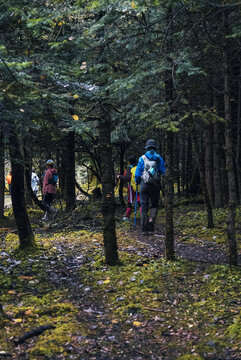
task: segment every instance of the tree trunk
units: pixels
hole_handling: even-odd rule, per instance
[[[1,127],[0,129],[0,218],[3,218],[4,216],[4,199],[5,191],[4,193],[5,187],[5,177],[4,168],[5,170],[4,164],[4,160],[5,150],[4,152],[5,147],[4,142],[4,138],[3,133]]]
[[[207,226],[208,228],[212,228],[214,227],[213,216],[212,207],[205,179],[204,160],[204,153],[199,150],[198,139],[198,138],[193,125],[193,129],[192,131],[194,147],[196,155],[197,162],[199,171],[201,185],[205,203],[206,208],[207,212]]]
[[[189,131],[188,132],[186,154],[186,191],[186,195],[189,196],[190,194],[190,184],[192,173],[192,144],[191,135]]]
[[[222,124],[221,125],[221,132],[220,137],[221,135],[221,139],[222,149],[221,147],[222,154],[221,173],[222,186],[223,206],[228,206],[229,202],[229,197],[228,182],[227,163],[225,139],[225,129],[226,125]]]
[[[237,136],[236,155],[236,165],[237,173],[238,191],[239,195],[238,200],[239,198],[239,205],[241,202],[241,84],[239,80],[238,95],[238,99],[237,118]],[[241,72],[241,67],[240,70]]]
[[[214,206],[217,208],[221,208],[223,205],[223,201],[222,182],[222,174],[221,169],[222,157],[222,153],[220,137],[220,124],[221,123],[217,122],[214,125]]]
[[[175,260],[174,249],[174,239],[173,216],[173,175],[174,139],[174,135],[172,131],[167,131],[166,156],[166,162],[165,185],[165,256],[167,260]],[[171,103],[170,110],[169,108],[170,115],[173,111],[173,79],[171,71],[166,71],[165,92],[165,99],[167,103]],[[172,33],[168,36],[167,47],[167,51],[172,51],[173,47],[172,38]],[[173,15],[172,11],[172,7],[168,8],[168,13],[171,19]],[[173,59],[169,59],[170,65],[171,65]],[[172,27],[172,21],[171,23],[171,29]]]
[[[228,177],[229,208],[228,212],[227,223],[228,244],[229,248],[229,265],[237,265],[237,248],[235,227],[236,209],[237,195],[236,188],[235,173],[233,151],[232,119],[231,118],[230,91],[229,77],[230,75],[229,71],[231,64],[230,65],[228,43],[226,36],[229,34],[229,19],[228,15],[224,10],[223,15],[223,27],[224,43],[223,56],[224,78],[224,107],[225,129],[226,160],[226,164]]]
[[[174,240],[173,217],[173,162],[173,150],[174,136],[172,132],[168,131],[167,134],[167,140],[166,163],[165,186],[165,256],[167,260],[175,260],[174,251]]]
[[[32,163],[32,158],[27,144],[25,142],[23,147],[24,163],[24,170],[25,174],[24,181],[25,196],[26,204],[31,206],[32,205],[32,201],[31,194],[27,185],[29,182],[31,185]]]
[[[205,178],[207,186],[207,188],[209,196],[212,206],[214,205],[214,188],[213,183],[214,185],[213,178],[213,123],[206,125],[205,130]]]
[[[73,209],[74,209],[75,205],[76,196],[75,191],[75,135],[73,131],[72,131],[67,134],[66,150],[66,154],[65,161],[66,165],[65,174],[65,186],[66,192],[65,190],[66,196],[66,210],[67,212]]]
[[[20,144],[18,139],[17,134],[11,131],[10,135],[10,139],[9,150],[11,162],[12,172],[12,185],[11,189],[12,195],[12,203],[14,216],[18,232],[19,239],[20,243],[20,248],[23,249],[35,246],[35,241],[26,209],[24,191],[24,170],[23,157],[20,148]]]
[[[115,184],[114,177],[114,171],[112,159],[112,151],[110,133],[111,135],[110,124],[110,120],[109,115],[106,109],[103,112],[103,116],[99,123],[99,147],[101,162],[101,173],[102,195],[102,205],[103,227],[104,250],[105,252],[105,262],[110,265],[116,265],[118,262],[118,255],[116,234],[115,223],[115,211],[116,207],[114,193],[114,188]]]

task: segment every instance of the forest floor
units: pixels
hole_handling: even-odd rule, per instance
[[[241,207],[237,211],[237,237],[239,257],[239,266],[235,267],[228,266],[226,238],[226,209],[214,210],[215,229],[206,228],[206,214],[202,203],[181,202],[174,207],[175,247],[176,261],[166,261],[164,257],[164,211],[160,210],[154,234],[145,237],[141,234],[138,217],[136,228],[132,223],[122,223],[121,211],[117,211],[116,226],[120,264],[112,267],[105,264],[100,216],[97,205],[80,201],[75,211],[68,215],[61,211],[57,219],[46,225],[40,221],[43,214],[38,208],[28,209],[38,248],[27,253],[17,250],[18,240],[11,210],[5,214],[6,218],[0,221],[0,359],[80,359],[103,360],[125,359],[142,360],[171,359],[188,360],[241,359]]]

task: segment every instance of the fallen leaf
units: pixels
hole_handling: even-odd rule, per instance
[[[137,327],[141,326],[141,322],[135,321],[134,320],[133,325]]]
[[[21,318],[17,318],[12,320],[16,323],[21,323],[22,321],[22,319]]]

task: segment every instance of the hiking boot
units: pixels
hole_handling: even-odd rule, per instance
[[[43,218],[40,220],[44,221],[48,221],[49,220],[48,213],[49,212],[45,212],[45,214]]]
[[[127,217],[123,217],[123,219],[121,219],[125,222],[127,222],[131,220]]]
[[[153,221],[149,221],[148,226],[148,231],[153,232],[154,232],[154,225]]]

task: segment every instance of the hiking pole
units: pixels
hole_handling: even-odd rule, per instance
[[[136,221],[137,207],[137,200],[138,188],[138,184],[136,187],[136,192],[135,207],[135,212],[134,223],[134,227],[136,227]]]

